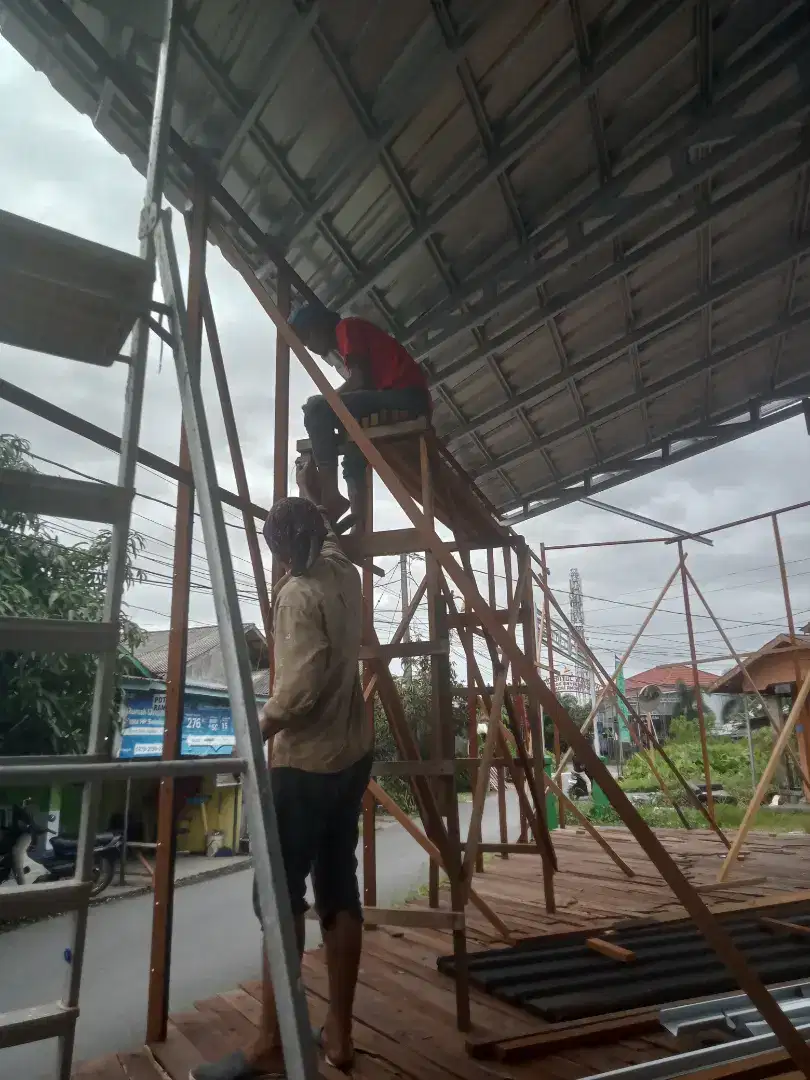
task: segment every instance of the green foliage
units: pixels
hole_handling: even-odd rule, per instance
[[[0,510],[0,616],[95,621],[102,617],[111,534],[102,531],[90,541],[69,546],[62,544],[36,515]],[[0,753],[7,755],[72,753],[85,751],[91,707],[96,660],[92,654],[76,655],[0,652]],[[35,472],[30,463],[28,444],[15,436],[0,436],[0,467]],[[142,638],[138,627],[121,615],[121,644],[131,652]],[[142,578],[132,563],[144,544],[136,535],[130,537],[126,583]]]
[[[680,716],[697,724],[698,720],[698,711],[696,693],[693,686],[687,686],[682,680],[676,684],[676,692],[678,699]],[[714,725],[716,718],[712,710],[704,705],[703,710],[706,727],[710,730]]]
[[[779,833],[803,831],[810,832],[810,822],[804,813],[784,813],[764,807],[755,816],[753,828],[757,830]],[[659,800],[654,804],[635,807],[640,815],[651,828],[684,828],[673,808]],[[714,806],[718,825],[725,830],[737,829],[742,821],[746,809],[745,805],[718,804]],[[590,820],[599,825],[623,825],[620,815],[610,807],[586,807],[580,803],[581,808]],[[710,827],[705,817],[696,809],[686,806],[681,809],[692,828],[706,829]]]
[[[735,739],[708,735],[707,744],[712,783],[721,783],[728,792],[743,801],[749,800],[753,790],[747,740],[743,738]],[[670,737],[665,746],[666,753],[686,779],[700,783],[704,781],[703,759],[697,724],[685,716],[673,718],[670,727]],[[622,785],[626,791],[658,791],[658,785],[643,755],[637,753],[626,763]],[[755,761],[758,775],[765,769],[773,744],[770,728],[753,732]],[[654,754],[656,766],[674,792],[680,790],[677,781],[660,755]]]

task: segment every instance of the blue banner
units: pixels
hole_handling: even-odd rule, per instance
[[[181,756],[230,756],[235,744],[230,704],[220,699],[187,693],[184,702],[184,713],[181,740]],[[125,691],[124,717],[118,758],[138,758],[159,757],[162,752],[165,718],[166,691]]]

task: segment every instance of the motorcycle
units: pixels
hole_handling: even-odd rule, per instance
[[[13,807],[12,822],[0,844],[0,884],[12,874],[17,884],[37,884],[69,879],[75,877],[78,840],[55,835],[50,836],[50,849],[34,858],[29,850],[38,837],[48,831],[36,824],[30,814],[22,807]],[[123,838],[121,832],[97,833],[93,854],[91,898],[97,896],[111,884],[122,854]]]
[[[569,798],[573,800],[577,800],[590,797],[590,792],[587,779],[583,771],[575,764],[571,773],[567,793]]]

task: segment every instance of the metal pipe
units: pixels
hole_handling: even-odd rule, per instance
[[[165,1042],[168,1024],[175,865],[176,857],[176,790],[174,777],[161,778],[158,799],[157,840],[155,859],[153,908],[147,1009],[146,1042]],[[166,697],[162,755],[164,761],[180,758],[184,712],[194,516],[194,485],[179,484],[177,490],[166,682]],[[191,212],[186,335],[185,344],[192,379],[200,380],[207,237],[209,210],[208,192],[200,181],[195,181]],[[181,419],[179,467],[188,472],[191,467],[186,427]]]
[[[241,774],[245,768],[244,760],[236,758],[199,758],[168,761],[163,760],[137,761],[122,760],[61,766],[36,764],[36,758],[32,758],[32,764],[3,767],[2,784],[10,786],[24,786],[29,784],[98,782],[104,780],[123,782],[128,777],[135,779],[159,779],[163,777],[204,776],[223,774]]]

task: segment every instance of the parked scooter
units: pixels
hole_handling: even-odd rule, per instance
[[[34,842],[36,828],[30,816],[24,808],[16,805],[12,807],[10,824],[0,830],[0,885],[5,884],[11,878],[19,885],[25,884],[27,873],[37,865],[28,856],[28,850]]]
[[[587,777],[579,763],[575,761],[572,766],[572,770],[568,784],[567,794],[570,799],[577,800],[590,797],[590,791]]]
[[[37,837],[48,831],[36,824],[25,807],[13,807],[12,822],[0,844],[0,884],[12,874],[17,884],[38,884],[73,878],[76,870],[78,840],[55,835],[50,838],[50,850],[34,858],[29,850]],[[110,885],[121,857],[123,842],[122,833],[97,833],[94,849],[91,896],[97,896]]]

